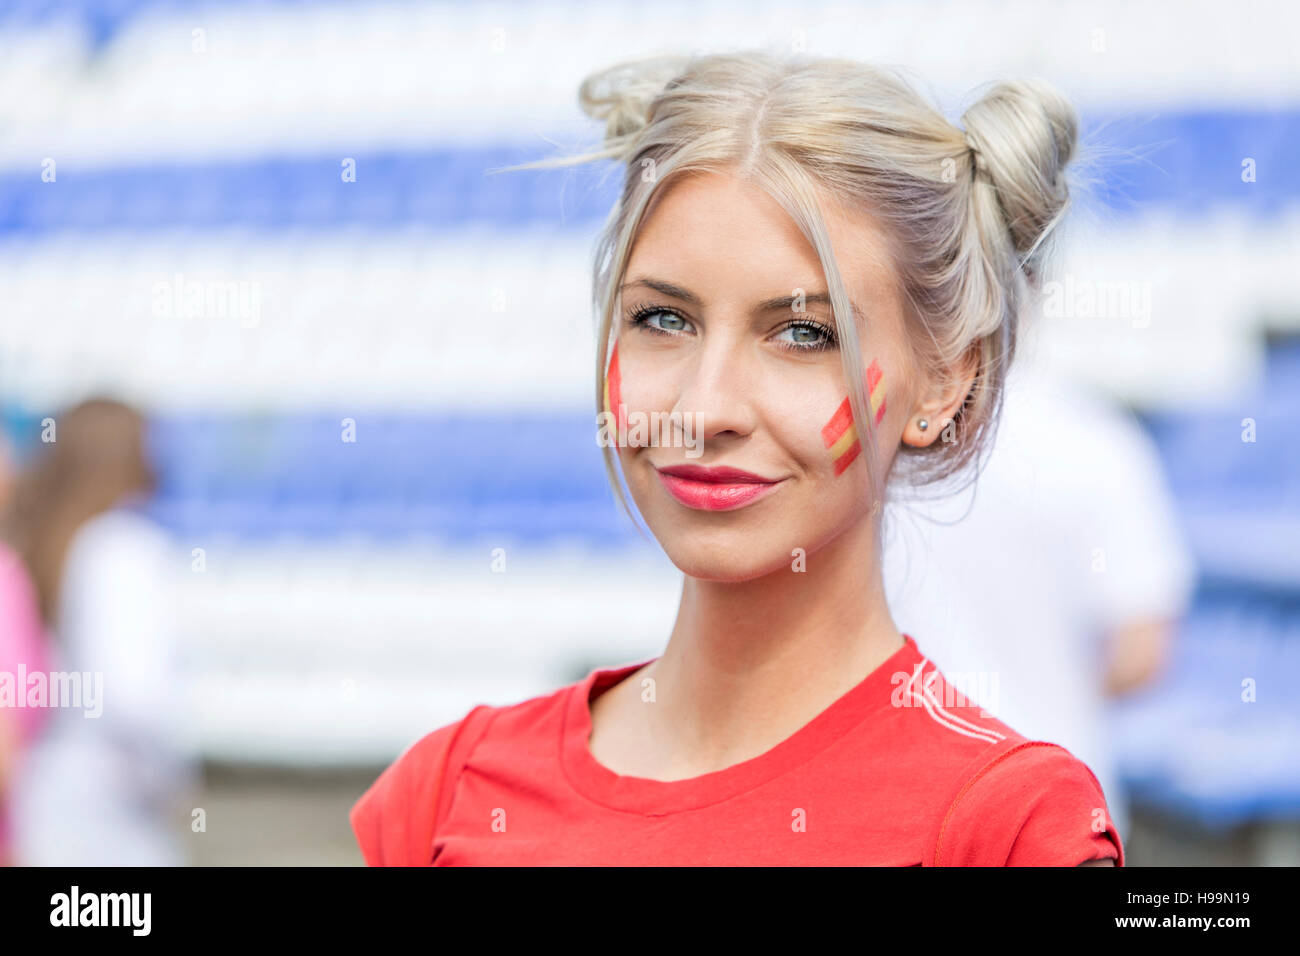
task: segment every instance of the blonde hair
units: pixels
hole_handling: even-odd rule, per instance
[[[1070,203],[1064,172],[1076,148],[1077,118],[1072,105],[1051,87],[1037,81],[999,82],[965,112],[959,129],[894,71],[839,58],[784,57],[759,51],[697,56],[660,56],[621,63],[588,76],[579,89],[583,111],[606,124],[603,148],[580,155],[544,160],[510,168],[547,168],[610,158],[624,164],[622,191],[597,244],[592,296],[598,316],[595,402],[601,408],[618,296],[633,242],[654,196],[673,176],[690,171],[731,171],[765,189],[789,214],[819,255],[828,285],[854,421],[858,423],[873,503],[885,490],[864,383],[864,370],[848,294],[834,257],[818,197],[819,188],[847,206],[862,208],[883,225],[908,312],[907,329],[914,371],[939,384],[960,380],[960,361],[973,349],[979,354],[974,384],[953,420],[951,437],[924,448],[902,445],[899,455],[913,484],[922,485],[956,475],[978,457],[997,421],[1005,378],[1016,348],[1017,326],[1028,289],[1038,285],[1050,238]],[[621,504],[628,510],[610,448],[605,449],[606,468]]]

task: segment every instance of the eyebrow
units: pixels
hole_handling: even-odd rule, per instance
[[[621,285],[618,291],[635,287],[645,287],[696,306],[702,306],[703,300],[689,290],[666,281],[649,277],[642,277]],[[758,313],[781,311],[790,311],[797,299],[793,294],[768,299],[760,302],[754,311]],[[802,296],[803,304],[817,304],[832,305],[828,292],[816,292]],[[850,306],[855,316],[860,316],[864,312],[850,299]]]

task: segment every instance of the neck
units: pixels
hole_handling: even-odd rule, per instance
[[[863,521],[861,532],[841,535],[835,543],[807,557],[805,571],[788,568],[743,583],[722,583],[686,577],[678,615],[666,650],[649,671],[657,683],[659,705],[653,718],[660,740],[671,739],[684,762],[716,769],[759,755],[798,730],[902,647],[904,641],[888,610],[875,549],[873,521]]]

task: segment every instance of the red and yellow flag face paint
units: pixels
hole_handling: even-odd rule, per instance
[[[621,390],[621,379],[616,342],[612,350],[604,387],[604,410],[613,415],[616,428],[616,434],[621,436],[627,431],[626,410],[622,407]]]
[[[850,401],[847,396],[830,420],[821,430],[825,446],[829,449],[834,465],[834,473],[838,476],[854,461],[862,449],[852,415]],[[874,358],[866,374],[870,407],[875,424],[879,424],[886,411],[885,391],[882,372]]]

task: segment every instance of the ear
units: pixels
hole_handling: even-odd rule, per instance
[[[974,342],[966,351],[953,369],[954,375],[950,385],[945,389],[922,394],[914,405],[904,428],[901,439],[904,443],[918,447],[927,447],[936,441],[945,427],[955,416],[966,400],[974,384],[979,368],[981,348],[979,342]],[[921,419],[927,421],[927,426],[923,431],[918,424]]]

